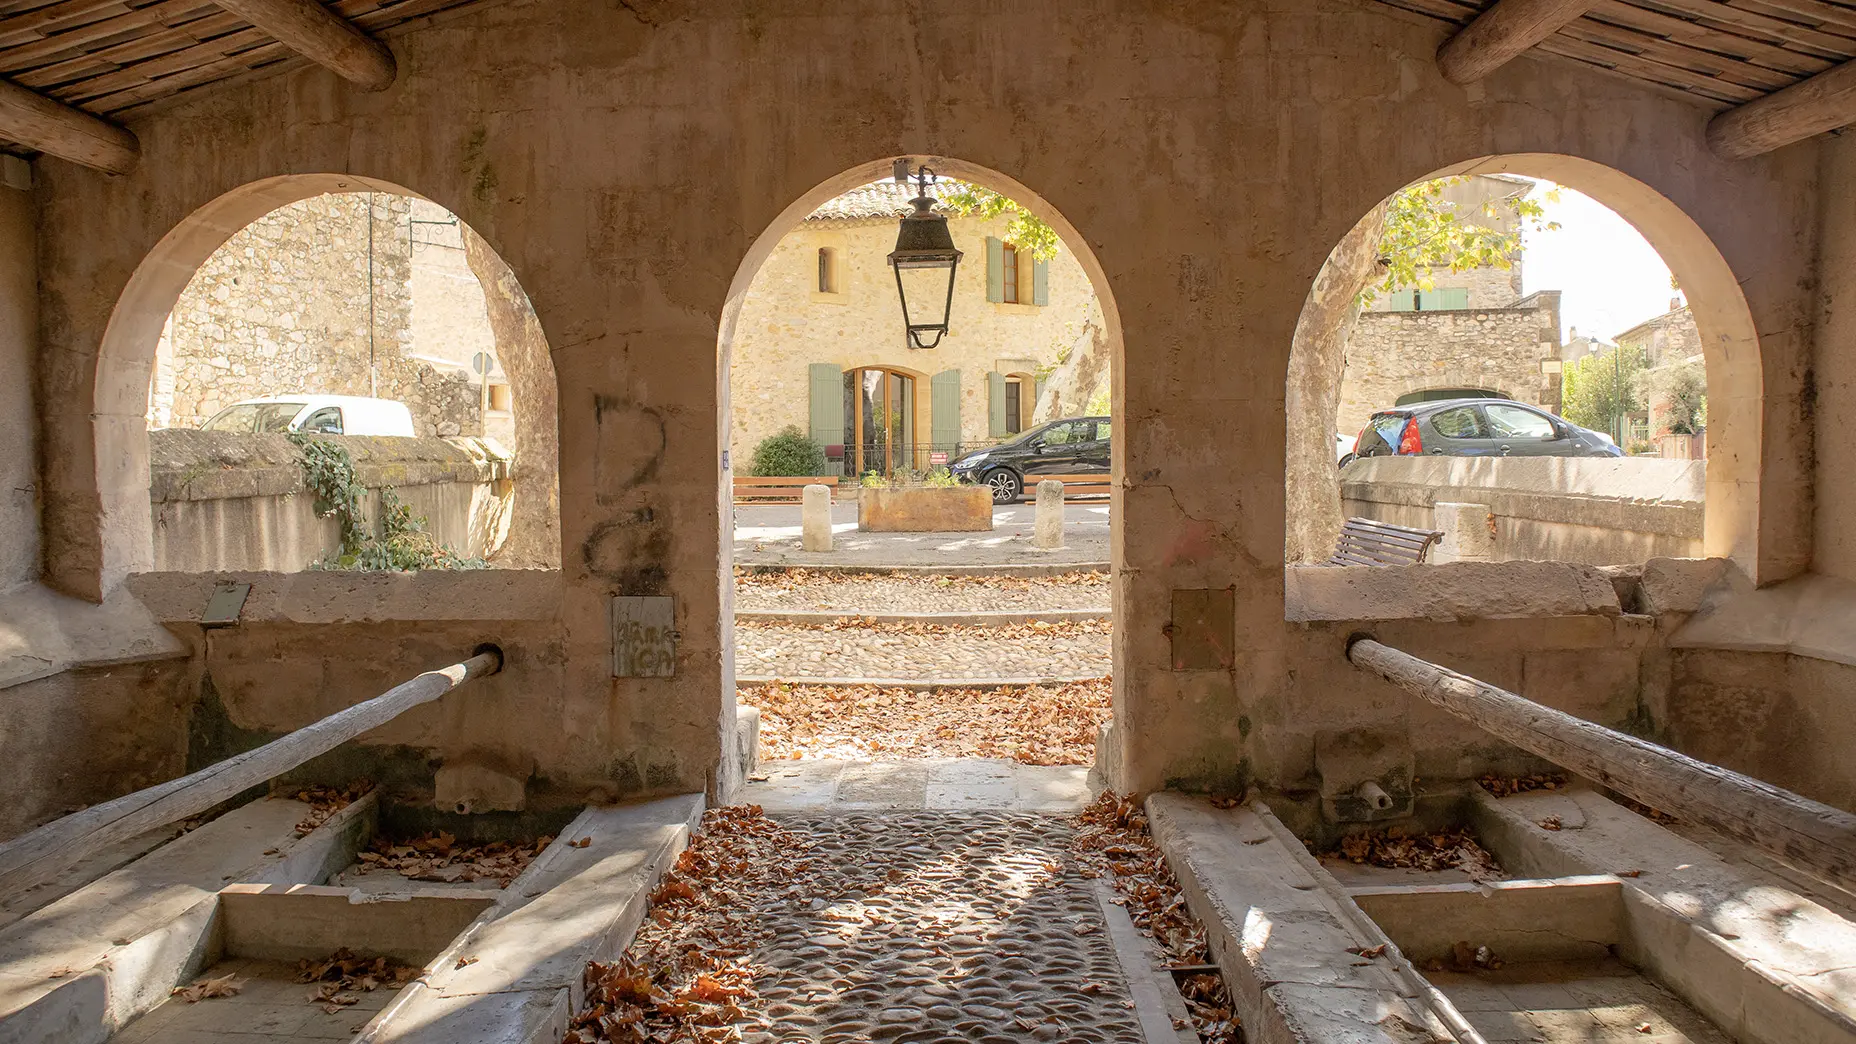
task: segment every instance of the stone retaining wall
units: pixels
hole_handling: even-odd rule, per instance
[[[1421,528],[1434,528],[1432,506],[1439,502],[1486,503],[1495,519],[1494,561],[1528,560],[1599,564],[1641,563],[1655,557],[1699,557],[1701,553],[1706,462],[1649,458],[1480,458],[1431,456],[1366,458],[1349,464],[1340,474],[1344,514]]]
[[[151,472],[150,495],[154,521],[155,569],[163,571],[300,570],[340,549],[337,521],[316,517],[297,450],[287,437],[170,429],[150,433]],[[490,557],[507,540],[512,496],[512,459],[496,443],[476,438],[401,438],[351,436],[328,439],[348,449],[359,480],[372,493],[365,509],[378,518],[380,489],[390,487],[426,522],[429,533],[465,557]]]

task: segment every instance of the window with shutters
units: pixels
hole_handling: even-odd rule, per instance
[[[1023,382],[1018,378],[1008,378],[1005,385],[1006,399],[1005,411],[1006,429],[1009,434],[1017,434],[1023,430],[1022,415],[1022,394]]]
[[[1002,269],[1003,285],[1003,302],[1008,303],[1019,303],[1019,273],[1018,252],[1012,244],[1008,243],[1004,245]]]

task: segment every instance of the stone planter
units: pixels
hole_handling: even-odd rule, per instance
[[[860,531],[883,532],[984,532],[993,529],[991,489],[982,485],[953,487],[861,488],[858,500],[858,527]]]

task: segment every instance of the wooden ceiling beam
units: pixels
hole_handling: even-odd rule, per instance
[[[113,174],[123,174],[133,169],[139,158],[139,141],[131,131],[82,110],[37,93],[6,80],[0,80],[0,137],[38,151]]]
[[[1720,113],[1711,120],[1707,129],[1707,141],[1715,153],[1729,159],[1748,159],[1825,132],[1856,123],[1856,60],[1834,67],[1771,94]]]
[[[251,23],[297,53],[368,90],[383,90],[394,82],[397,73],[395,59],[388,48],[316,0],[215,0],[219,6]]]
[[[1498,0],[1495,4],[1484,11],[1440,47],[1436,58],[1445,78],[1456,84],[1467,84],[1480,80],[1596,7],[1599,0]]]

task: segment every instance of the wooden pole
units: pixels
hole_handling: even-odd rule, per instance
[[[367,90],[383,90],[396,80],[396,62],[390,50],[323,5],[319,0],[216,0],[219,6],[251,23],[294,51]]]
[[[43,881],[106,846],[205,811],[385,723],[411,708],[434,701],[465,681],[500,670],[501,652],[487,651],[456,664],[422,674],[374,698],[341,711],[269,743],[176,780],[135,792],[56,820],[0,845],[0,898],[9,897]]]
[[[0,80],[0,136],[41,152],[113,174],[126,173],[134,168],[139,158],[139,140],[130,131],[77,108],[55,100],[5,80]]]
[[[1498,0],[1439,48],[1437,59],[1440,70],[1447,79],[1456,84],[1469,84],[1485,77],[1583,15],[1597,5],[1597,0]]]
[[[1701,824],[1771,852],[1844,888],[1856,886],[1856,816],[1791,792],[1555,710],[1368,639],[1356,639],[1346,651],[1351,663],[1467,720],[1503,740],[1658,809]]]
[[[1726,159],[1749,159],[1802,140],[1856,122],[1856,61],[1846,62],[1769,95],[1717,114],[1707,126],[1707,140],[1713,151]]]

